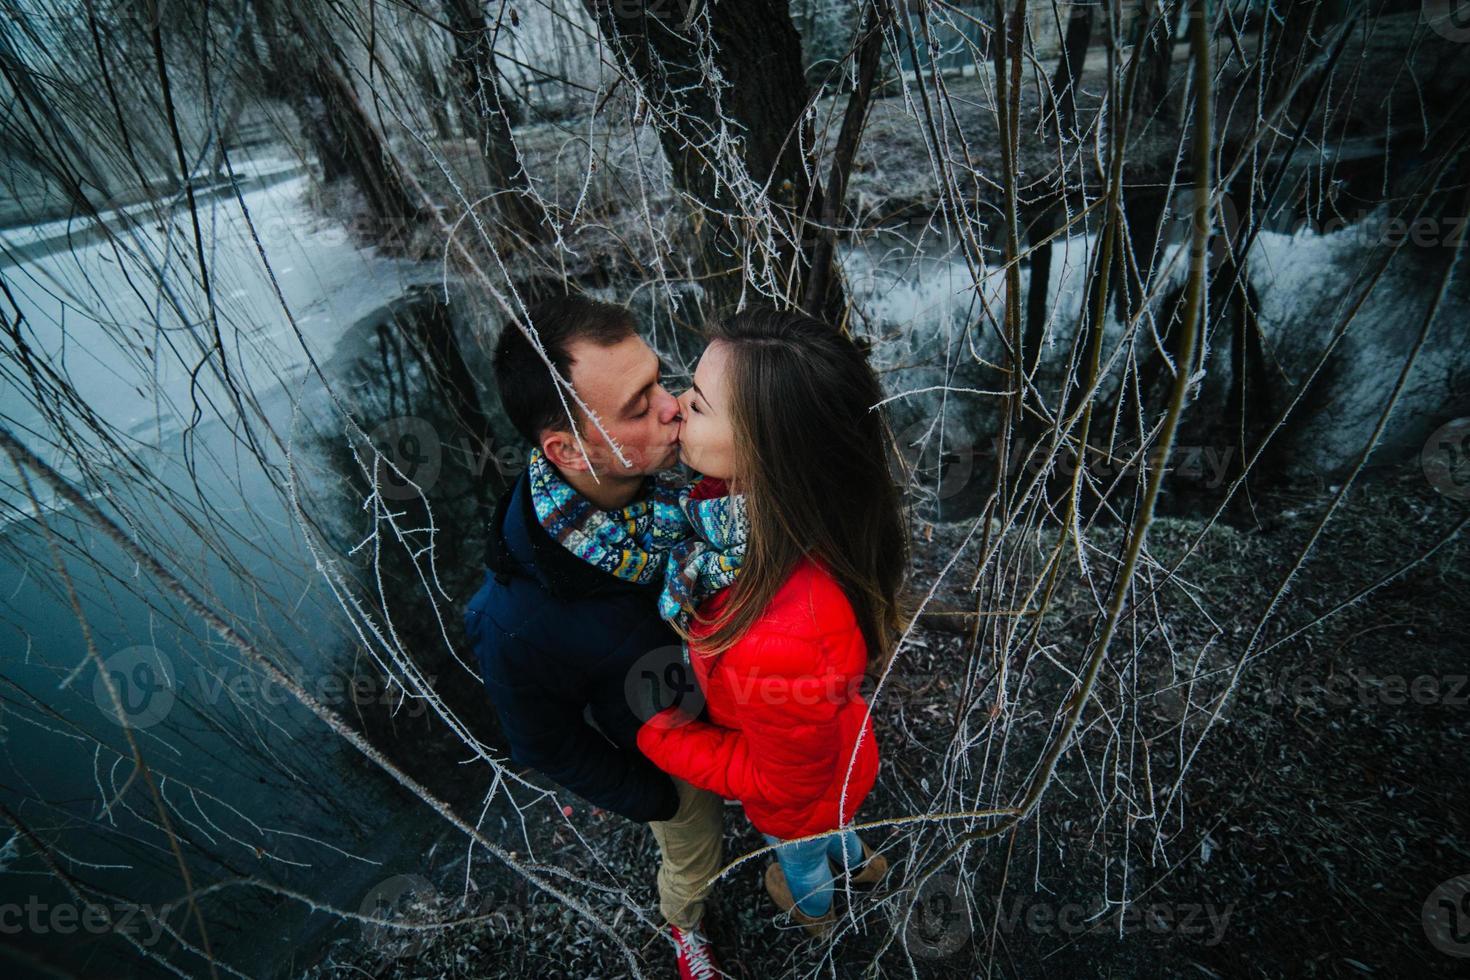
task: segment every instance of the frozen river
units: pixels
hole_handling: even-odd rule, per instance
[[[165,217],[140,207],[108,216],[109,231],[63,222],[5,232],[4,280],[20,315],[19,339],[36,366],[8,362],[0,386],[0,411],[9,430],[75,482],[262,650],[345,714],[361,699],[387,698],[390,692],[344,687],[359,639],[322,579],[280,481],[288,448],[313,480],[331,472],[312,458],[317,437],[334,430],[313,359],[331,380],[399,297],[436,277],[436,270],[363,251],[308,209],[305,174],[267,159],[244,181],[243,210],[232,189],[205,197],[200,209],[210,287],[206,297],[186,208]],[[14,840],[0,851],[0,895],[35,918],[17,938],[44,961],[85,976],[168,975],[154,956],[199,976],[204,967],[163,926],[199,941],[180,899],[184,891],[151,795],[134,779],[131,749],[86,651],[89,640],[119,686],[129,720],[198,886],[223,880],[267,881],[354,911],[400,863],[411,867],[429,822],[412,805],[391,804],[381,781],[279,690],[274,690],[105,538],[32,482],[53,536],[49,542],[9,461],[0,460],[5,521],[0,562],[4,704],[0,799],[49,845],[62,868],[107,895],[115,923],[127,918],[134,946],[87,927],[74,898]],[[252,976],[277,974],[305,952],[297,944],[334,921],[244,882],[200,901],[214,954],[225,967]],[[249,433],[232,401],[214,344],[217,323],[225,367],[248,408]],[[84,631],[51,555],[55,546],[78,598]],[[261,448],[268,467],[243,450],[249,437]]]

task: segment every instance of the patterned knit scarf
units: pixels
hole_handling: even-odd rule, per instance
[[[693,534],[670,551],[659,606],[661,618],[686,627],[695,609],[706,599],[735,581],[743,560],[749,529],[744,495],[731,495],[699,499],[692,497],[692,488],[687,488],[679,494],[679,504]]]
[[[680,497],[688,491],[665,479],[652,479],[649,492],[625,507],[614,511],[603,511],[567,483],[538,447],[532,451],[528,466],[532,503],[539,522],[556,541],[582,560],[618,578],[640,584],[655,583],[665,571],[665,555],[689,536],[690,526],[680,506]]]

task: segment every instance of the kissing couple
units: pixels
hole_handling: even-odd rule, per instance
[[[515,763],[533,769],[595,806],[649,825],[659,848],[658,899],[683,979],[720,975],[704,927],[706,899],[723,862],[724,803],[731,800],[775,849],[764,886],[780,912],[820,938],[836,924],[834,883],[869,888],[883,879],[889,863],[849,828],[878,776],[879,753],[861,681],[884,664],[898,633],[908,540],[879,384],[862,349],[835,327],[795,312],[749,309],[713,323],[689,388],[676,397],[661,382],[661,360],[639,335],[627,308],[565,296],[535,305],[527,312],[546,359],[514,323],[501,330],[493,365],[504,411],[531,448],[527,469],[501,498],[488,531],[485,582],[467,605],[464,623]],[[657,713],[640,708],[640,674],[669,650],[685,666],[691,696]],[[545,359],[576,394],[559,389]],[[680,461],[697,477],[682,480]]]

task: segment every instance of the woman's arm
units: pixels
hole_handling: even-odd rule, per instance
[[[781,635],[756,637],[740,654],[750,669],[738,671],[732,682],[741,705],[736,729],[686,719],[672,709],[654,717],[639,731],[638,746],[661,769],[729,799],[802,804],[819,797],[832,778],[839,748],[836,730],[837,712],[851,695],[849,680],[826,669],[826,660],[817,641]]]
[[[740,798],[728,779],[734,757],[741,749],[739,731],[691,719],[677,708],[670,708],[654,716],[640,728],[637,738],[639,748],[658,768],[699,788],[708,790],[726,799]]]

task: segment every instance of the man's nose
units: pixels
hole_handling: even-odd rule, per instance
[[[681,403],[666,390],[660,386],[658,390],[660,394],[659,419],[662,424],[670,424],[681,419]]]

